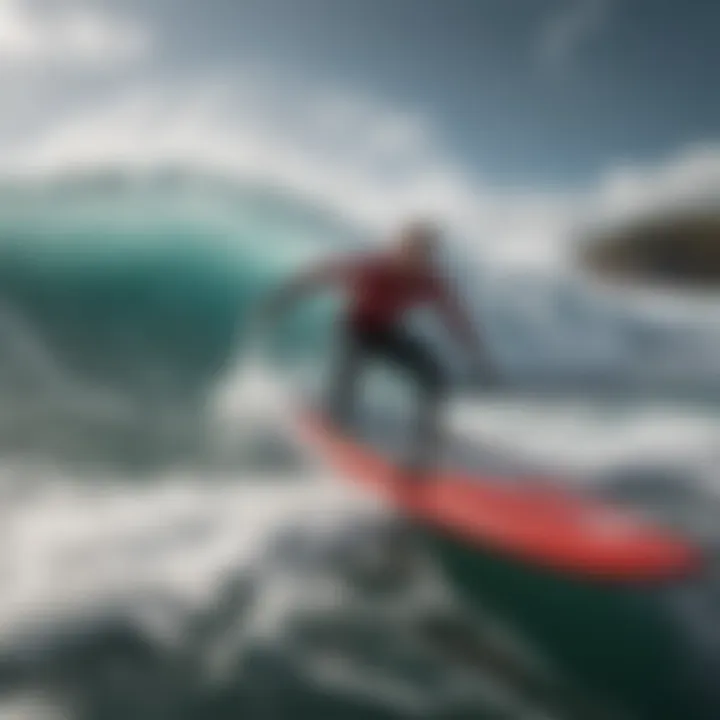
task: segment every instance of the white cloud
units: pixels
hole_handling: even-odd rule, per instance
[[[566,0],[566,4],[562,11],[550,17],[542,27],[539,42],[539,52],[542,60],[554,65],[563,63],[570,59],[585,40],[600,29],[607,18],[610,4],[610,0]]]
[[[81,114],[31,137],[6,155],[6,168],[43,176],[105,166],[146,170],[173,163],[224,174],[251,182],[283,189],[334,211],[362,227],[384,229],[411,213],[434,216],[467,244],[468,252],[479,252],[499,262],[556,268],[567,260],[578,226],[611,223],[673,207],[717,203],[720,199],[720,146],[697,146],[653,167],[612,167],[589,191],[544,192],[494,191],[460,164],[447,157],[422,118],[382,107],[372,102],[325,95],[297,95],[290,103],[278,83],[214,84],[204,81],[192,85],[149,87],[133,91],[92,112]]]
[[[135,60],[145,55],[149,49],[150,40],[147,30],[126,20],[100,14],[93,6],[75,3],[69,6],[42,9],[24,0],[1,0],[0,5],[0,61],[3,65],[21,68],[36,64],[83,65],[102,66]]]
[[[151,167],[171,162],[199,166],[288,189],[330,204],[360,220],[382,223],[412,209],[455,216],[468,209],[475,194],[474,184],[458,167],[441,156],[420,119],[376,107],[371,103],[359,101],[342,106],[323,98],[310,100],[307,107],[276,108],[275,98],[252,86],[229,89],[201,82],[193,90],[152,87],[130,93],[99,110],[77,117],[34,138],[15,151],[16,166],[44,170],[85,167],[100,164]]]
[[[603,183],[597,204],[601,217],[609,221],[622,221],[628,217],[660,211],[670,212],[676,209],[699,207],[716,207],[720,199],[720,147],[716,144],[707,144],[688,148],[669,161],[652,166],[619,168],[610,172]]]

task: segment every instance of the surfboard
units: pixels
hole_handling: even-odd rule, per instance
[[[503,554],[538,567],[583,578],[612,582],[661,582],[693,574],[701,565],[700,551],[695,545],[642,517],[549,478],[484,473],[462,469],[440,469],[433,477],[417,480],[407,476],[395,461],[369,444],[341,432],[317,413],[303,410],[298,417],[299,435],[305,446],[309,448],[340,477],[356,482],[420,525],[445,534],[471,548]]]

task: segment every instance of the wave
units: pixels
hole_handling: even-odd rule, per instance
[[[352,242],[351,231],[329,215],[273,193],[177,171],[142,177],[107,172],[86,176],[67,176],[44,182],[6,184],[0,191],[0,389],[4,399],[0,422],[0,447],[28,446],[47,430],[57,436],[61,418],[70,421],[75,439],[85,432],[88,444],[99,446],[98,423],[112,436],[112,442],[131,443],[131,435],[167,433],[169,424],[184,426],[184,436],[197,434],[206,395],[240,351],[246,314],[288,268],[320,250]],[[285,348],[312,342],[303,318],[286,333]]]
[[[242,350],[244,323],[249,309],[290,269],[316,255],[359,246],[363,233],[326,209],[272,187],[254,185],[193,167],[165,166],[147,170],[105,168],[0,182],[0,387],[4,400],[0,421],[0,449],[31,448],[41,436],[53,446],[90,446],[102,454],[112,445],[121,454],[144,453],[159,442],[187,449],[201,442],[206,404],[219,379],[234,369]],[[489,345],[515,386],[597,388],[603,393],[616,386],[623,395],[637,388],[693,390],[705,397],[720,386],[715,359],[719,339],[706,325],[631,313],[565,277],[543,278],[493,273],[491,267],[462,265],[455,258],[456,275],[486,327]],[[312,354],[329,329],[312,307],[284,325],[278,340],[280,355]]]
[[[338,602],[336,568],[354,567],[348,557],[295,533],[272,543],[293,553],[264,556],[264,536],[298,516],[313,530],[332,517],[337,498],[321,483],[279,483],[303,478],[298,458],[284,456],[276,445],[239,441],[241,410],[252,428],[274,389],[251,377],[255,398],[231,398],[248,309],[290,268],[318,253],[357,245],[360,230],[274,189],[249,186],[193,170],[173,169],[149,173],[104,172],[5,183],[0,189],[0,419],[1,485],[13,534],[11,570],[32,555],[41,583],[23,588],[17,604],[26,610],[34,593],[53,603],[48,618],[57,615],[60,595],[81,611],[82,633],[65,630],[54,653],[42,646],[35,664],[21,653],[21,669],[32,687],[37,675],[76,691],[87,717],[101,717],[107,708],[128,707],[126,714],[137,715],[165,688],[168,701],[188,708],[183,717],[287,710],[271,703],[334,702],[326,716],[407,717],[409,707],[395,699],[469,717],[485,712],[527,718],[524,693],[553,695],[548,717],[587,717],[564,686],[556,687],[531,662],[529,647],[512,656],[520,674],[496,678],[494,645],[481,633],[476,641],[454,608],[439,602],[440,619],[417,616],[422,634],[408,624],[412,600],[425,599],[414,587],[399,598],[401,624],[353,595]],[[479,283],[466,289],[487,325],[491,345],[517,379],[553,374],[564,381],[574,372],[587,388],[597,376],[637,382],[686,328],[634,317],[560,279],[496,276],[487,268],[478,268]],[[196,591],[212,595],[239,558],[249,558],[250,575],[238,570],[242,597],[224,610],[213,600],[186,648],[155,644],[128,619],[94,621],[77,598],[104,606],[117,581],[123,598],[137,588],[138,605],[145,602],[145,579],[179,588],[181,632]],[[328,325],[311,312],[283,326],[278,355],[317,357],[317,344]],[[535,432],[549,424],[545,405],[532,415],[525,400],[514,417],[501,408],[483,417],[504,435],[521,434],[547,448],[550,442]],[[173,465],[140,491],[128,482],[138,474],[118,473],[93,473],[93,481],[105,480],[101,494],[76,483],[78,460],[138,470]],[[48,455],[52,463],[30,480],[9,458],[7,454]],[[292,469],[274,484],[247,469],[266,467],[286,461]],[[579,446],[579,436],[568,432],[579,416],[573,411],[560,429],[561,444]],[[208,483],[207,463],[232,467],[224,482]],[[103,673],[116,677],[134,667],[127,684],[105,688]],[[328,656],[350,670],[343,677],[328,676]],[[150,609],[166,620],[171,614],[162,596]],[[318,570],[301,562],[317,546]],[[676,415],[662,442],[678,439]],[[340,506],[353,518],[358,508],[354,498]],[[70,474],[57,467],[59,458],[74,461]],[[590,428],[588,444],[598,447],[598,428]],[[354,534],[340,548],[360,546]],[[687,375],[687,359],[679,358],[676,366]],[[597,420],[617,427],[617,415]],[[216,418],[215,400],[229,413]],[[645,347],[639,364],[632,348]],[[63,640],[83,635],[75,646]],[[0,685],[6,669],[0,656]]]

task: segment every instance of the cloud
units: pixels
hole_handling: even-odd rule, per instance
[[[720,197],[720,146],[713,143],[689,147],[664,163],[635,167],[627,166],[614,169],[608,173],[598,194],[597,205],[600,216],[609,221],[617,220],[621,222],[626,218],[660,211],[667,212],[684,209],[717,207]]]
[[[7,160],[17,168],[34,168],[39,172],[106,165],[154,167],[170,163],[206,168],[258,183],[284,188],[335,207],[360,220],[379,223],[416,209],[456,217],[469,207],[475,191],[469,178],[436,148],[429,130],[420,118],[375,106],[372,102],[307,94],[307,99],[278,104],[277,95],[254,83],[225,85],[199,81],[196,85],[137,88],[94,111],[79,114],[20,145]]]
[[[561,11],[548,19],[541,29],[539,41],[539,52],[541,60],[554,66],[564,64],[571,59],[583,42],[599,30],[607,19],[610,6],[610,0],[569,0]]]
[[[422,117],[379,105],[373,101],[332,92],[286,93],[278,82],[249,78],[229,84],[200,79],[171,86],[167,81],[130,90],[101,107],[71,115],[63,124],[53,124],[5,151],[5,167],[15,173],[29,173],[41,177],[104,167],[124,168],[136,173],[173,164],[224,175],[253,184],[278,189],[333,211],[358,227],[380,232],[415,212],[437,218],[473,257],[480,256],[507,265],[557,268],[567,264],[570,246],[584,227],[625,221],[639,215],[702,204],[716,204],[720,198],[720,147],[711,144],[689,148],[654,166],[622,165],[608,169],[589,191],[496,191],[444,152],[431,127]]]
[[[55,7],[42,8],[25,0],[1,0],[0,5],[0,62],[6,67],[24,68],[28,66],[53,64],[99,66],[114,65],[138,59],[146,55],[150,46],[150,39],[147,30],[127,20],[102,14],[90,5],[76,3]]]

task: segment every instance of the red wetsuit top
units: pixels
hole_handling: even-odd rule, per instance
[[[425,304],[433,304],[441,311],[453,330],[462,335],[464,340],[470,340],[472,332],[470,324],[443,280],[430,271],[414,273],[404,271],[388,256],[377,254],[329,264],[314,275],[338,281],[350,294],[346,318],[351,327],[364,330],[386,330],[399,322],[405,312],[412,308]]]

